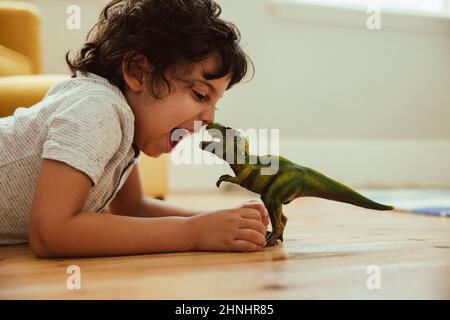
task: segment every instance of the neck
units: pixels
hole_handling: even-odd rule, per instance
[[[231,169],[232,169],[236,176],[240,176],[239,175],[244,169],[247,165],[245,164],[230,164]]]

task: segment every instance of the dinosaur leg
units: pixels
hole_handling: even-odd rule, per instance
[[[283,230],[287,223],[288,218],[282,211],[281,214],[281,222],[283,226]],[[266,239],[269,235],[270,237],[271,232],[269,231],[267,231],[266,234]],[[278,238],[282,241],[283,241],[283,234],[280,234],[282,235]],[[271,220],[271,222],[273,226],[273,222]]]
[[[227,174],[221,176],[220,177],[216,183],[216,185],[219,189],[221,183],[225,181],[226,182],[228,182],[238,184],[240,183],[240,179],[237,177],[233,177]]]
[[[269,204],[267,203],[263,200],[265,206],[269,214],[270,221],[272,228],[273,229],[274,229],[273,227],[276,223],[274,214],[270,211],[269,210]],[[270,236],[272,232],[271,231],[267,231],[266,234],[266,240],[267,240],[269,236]]]
[[[283,234],[284,226],[281,220],[282,210],[282,206],[281,202],[267,199],[262,199],[269,213],[270,218],[272,226],[272,230],[270,233],[266,234],[266,238],[267,246],[271,246],[275,245],[280,236]]]
[[[283,211],[281,214],[281,221],[283,225],[283,231],[287,223],[288,219],[288,217],[284,215]],[[282,233],[279,239],[282,241],[283,241],[283,235]]]
[[[295,198],[298,192],[298,186],[294,183],[286,183],[286,179],[278,178],[261,197],[271,217],[272,228],[272,232],[266,236],[267,246],[272,245],[276,243],[277,239],[283,240],[283,232],[288,219],[282,211],[282,204],[290,201]]]

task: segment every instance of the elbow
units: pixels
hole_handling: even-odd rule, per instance
[[[29,238],[29,242],[31,250],[34,255],[39,258],[50,258],[49,250],[47,248],[44,244],[44,242],[40,239],[39,235],[31,235],[30,233]]]
[[[36,257],[41,258],[51,258],[58,256],[54,254],[55,250],[54,249],[56,241],[54,236],[45,231],[43,227],[41,226],[30,225],[29,234],[29,240],[30,248],[32,252]],[[50,229],[46,231],[51,231]]]

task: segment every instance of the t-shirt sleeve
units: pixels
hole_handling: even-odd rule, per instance
[[[108,99],[96,96],[82,98],[70,107],[55,115],[50,124],[46,141],[43,146],[42,158],[57,160],[63,162],[84,173],[90,177],[94,186],[96,185],[104,170],[107,164],[118,150],[121,144],[122,134],[119,116],[112,102],[108,102]]]

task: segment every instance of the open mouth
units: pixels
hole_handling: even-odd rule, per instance
[[[172,129],[170,133],[169,140],[170,145],[172,149],[186,136],[189,135],[190,131],[184,128],[180,128],[176,127],[177,128]]]

